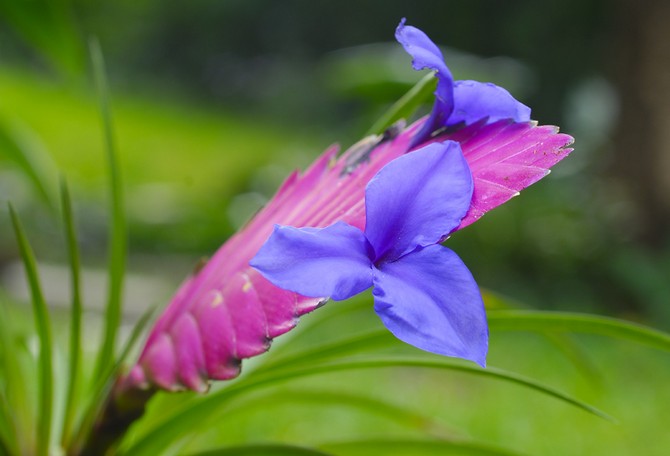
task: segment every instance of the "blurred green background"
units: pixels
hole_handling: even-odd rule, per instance
[[[539,307],[590,310],[644,320],[666,329],[670,327],[670,258],[667,124],[668,80],[653,76],[670,70],[665,28],[655,27],[668,9],[665,2],[649,1],[646,8],[630,8],[626,1],[494,2],[361,2],[178,1],[4,0],[0,2],[0,194],[34,216],[31,225],[44,236],[42,256],[56,260],[61,251],[51,242],[53,222],[12,155],[12,145],[30,149],[44,174],[47,195],[53,199],[58,169],[74,184],[86,246],[93,259],[103,250],[105,236],[104,179],[101,128],[87,74],[86,39],[97,36],[105,54],[113,92],[113,114],[127,191],[133,255],[208,255],[270,195],[289,170],[305,166],[332,142],[345,147],[358,140],[380,113],[418,79],[402,49],[393,40],[394,27],[404,15],[442,45],[456,78],[497,82],[533,108],[533,118],[544,124],[555,124],[576,138],[576,152],[545,180],[451,240],[482,284]],[[0,264],[13,262],[15,251],[3,211]]]
[[[327,145],[338,141],[344,148],[356,141],[385,109],[420,78],[392,34],[402,16],[441,45],[455,78],[498,82],[533,109],[533,118],[544,124],[554,124],[575,138],[575,152],[547,178],[448,241],[469,266],[479,283],[527,307],[593,312],[627,318],[662,329],[670,329],[670,30],[670,3],[660,0],[472,1],[378,1],[356,2],[241,0],[133,0],[0,0],[0,200],[11,200],[19,210],[50,280],[52,303],[68,302],[58,291],[64,274],[59,268],[65,257],[55,205],[59,172],[71,183],[91,289],[85,294],[90,303],[103,298],[95,271],[104,267],[107,217],[103,136],[87,61],[87,40],[96,36],[105,54],[112,91],[112,109],[128,207],[131,247],[127,310],[134,315],[149,304],[166,302],[180,279],[187,275],[201,256],[209,255],[267,199],[291,169],[307,166]],[[3,292],[22,299],[16,249],[5,209],[0,212],[0,273]],[[25,152],[39,174],[26,173]]]

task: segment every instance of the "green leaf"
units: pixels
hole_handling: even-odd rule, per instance
[[[7,120],[0,118],[0,153],[14,163],[28,179],[41,199],[48,204],[50,208],[55,208],[55,203],[52,197],[53,192],[51,191],[54,173],[52,171],[55,167],[48,152],[44,150],[36,136],[29,128],[15,119]]]
[[[261,365],[256,368],[254,374],[282,369],[287,366],[305,365],[309,365],[315,362],[331,359],[384,347],[392,346],[399,341],[393,337],[389,331],[383,328],[356,335],[324,344],[315,347],[310,345],[308,349],[299,351],[288,356],[277,355],[270,357]]]
[[[9,203],[9,209],[13,226],[19,247],[31,293],[33,312],[39,344],[38,370],[39,384],[39,399],[37,427],[37,442],[36,455],[41,456],[46,456],[49,452],[53,402],[53,378],[52,355],[53,351],[49,313],[41,289],[35,258],[17,215]]]
[[[0,391],[0,449],[6,448],[11,445],[16,449],[16,429],[13,421],[11,417],[10,407],[5,396],[4,391]]]
[[[74,18],[70,1],[51,0],[13,1],[0,1],[0,14],[22,37],[56,65],[61,70],[67,74],[75,75],[79,73],[83,67],[84,54]]]
[[[71,292],[72,300],[70,314],[69,358],[69,379],[68,383],[61,441],[63,447],[67,449],[70,438],[76,411],[76,400],[81,381],[81,372],[80,363],[82,355],[81,336],[82,304],[81,297],[80,274],[81,270],[80,257],[75,229],[75,225],[70,196],[66,182],[62,179],[61,186],[61,194],[62,214],[69,259],[71,279]]]
[[[79,426],[79,430],[72,446],[76,448],[81,448],[85,446],[89,438],[95,439],[97,437],[91,435],[95,424],[107,402],[112,391],[112,389],[125,361],[137,343],[155,312],[155,308],[151,308],[146,311],[135,324],[131,333],[123,348],[119,357],[96,381],[89,397],[89,401],[86,410]]]
[[[320,445],[321,448],[327,451],[331,451],[339,456],[366,456],[376,454],[387,456],[403,456],[407,455],[420,456],[443,455],[474,456],[516,456],[520,454],[496,447],[475,442],[459,442],[436,440],[420,440],[416,439],[406,440],[398,440],[374,439],[372,440],[360,440],[348,442],[342,442]]]
[[[192,454],[191,456],[334,456],[333,454],[311,448],[301,447],[291,445],[271,444],[254,444],[250,445],[240,446],[217,449]]]
[[[120,168],[117,155],[113,132],[111,111],[109,101],[109,93],[103,56],[99,43],[95,40],[91,40],[89,47],[94,79],[99,101],[105,141],[105,146],[109,170],[111,203],[109,243],[108,275],[108,295],[105,316],[105,325],[102,345],[98,357],[95,371],[98,377],[109,371],[109,367],[114,363],[114,357],[118,328],[121,320],[123,283],[127,252],[127,229],[124,209]]]
[[[555,398],[600,417],[613,421],[608,415],[598,409],[553,388],[522,376],[491,367],[483,369],[449,359],[430,359],[422,357],[369,357],[360,359],[340,361],[300,367],[293,369],[282,369],[248,377],[202,399],[190,402],[137,440],[121,454],[136,456],[158,454],[167,448],[176,440],[192,431],[221,410],[230,399],[246,392],[253,391],[287,380],[342,371],[396,367],[411,367],[455,371],[518,384]]]
[[[22,380],[21,371],[16,358],[17,351],[13,349],[10,336],[10,329],[7,325],[10,321],[3,302],[0,302],[0,370],[3,374],[0,383],[0,442],[7,452],[19,454],[19,442],[27,440],[28,436],[23,433],[29,420],[25,417],[29,409],[21,402],[25,402],[24,389],[17,391],[17,386],[22,386]],[[18,402],[18,406],[14,405]]]
[[[488,319],[490,330],[548,332],[546,331],[581,333],[600,335],[639,343],[647,346],[665,351],[670,351],[670,334],[653,329],[637,324],[613,318],[593,315],[563,312],[529,311],[512,311],[503,310],[488,312]]]
[[[575,367],[583,376],[591,381],[596,386],[601,385],[602,378],[597,367],[588,356],[585,349],[576,343],[571,334],[551,332],[547,332],[543,334]]]
[[[436,90],[437,82],[433,72],[427,74],[414,86],[388,109],[373,125],[364,136],[381,134],[390,126],[397,121],[401,119],[409,119],[414,112],[424,103],[429,99]]]
[[[266,410],[269,403],[273,406],[280,405],[292,406],[298,404],[313,405],[320,408],[327,406],[334,406],[339,407],[344,406],[374,415],[378,415],[400,425],[442,438],[453,437],[458,433],[447,428],[433,418],[402,406],[397,405],[387,400],[373,398],[368,395],[340,391],[322,390],[287,390],[283,389],[240,401],[233,407],[227,407],[225,414],[217,422],[236,419],[236,414],[247,413],[256,409]]]

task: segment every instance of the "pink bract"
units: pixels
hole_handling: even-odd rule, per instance
[[[324,227],[341,220],[361,229],[365,226],[364,190],[369,180],[387,163],[408,151],[411,140],[424,123],[423,119],[405,129],[394,138],[377,144],[369,153],[369,157],[350,170],[353,157],[363,150],[361,145],[354,146],[338,158],[336,147],[331,147],[302,174],[295,172],[288,177],[268,204],[244,227],[224,244],[202,269],[183,283],[166,310],[153,327],[138,361],[120,385],[120,389],[157,387],[169,390],[189,389],[206,392],[210,380],[225,380],[239,376],[241,360],[267,351],[273,338],[285,333],[296,325],[299,317],[315,309],[323,299],[308,298],[275,287],[249,266],[249,262],[269,236],[275,224],[303,227]],[[483,214],[505,202],[549,173],[549,168],[569,154],[572,137],[558,133],[557,127],[507,121],[500,121],[487,125],[481,122],[439,136],[431,141],[458,140],[474,177],[474,193],[469,211],[457,229],[461,229],[479,219]]]

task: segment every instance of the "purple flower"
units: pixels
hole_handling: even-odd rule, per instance
[[[337,147],[330,148],[303,173],[292,173],[269,202],[248,224],[222,245],[203,268],[185,280],[151,330],[138,361],[116,385],[117,395],[133,389],[155,387],[170,390],[188,389],[206,392],[211,380],[232,379],[240,373],[241,360],[261,354],[268,350],[271,340],[293,329],[301,316],[317,308],[325,295],[340,299],[373,285],[377,310],[388,327],[400,338],[427,350],[469,358],[483,365],[486,348],[486,326],[476,285],[462,263],[451,251],[435,244],[451,232],[462,229],[549,173],[549,168],[567,156],[573,139],[550,126],[539,126],[528,121],[528,110],[501,89],[490,85],[463,81],[454,83],[437,47],[420,31],[401,23],[396,36],[415,58],[415,66],[437,69],[439,82],[433,114],[393,134],[362,141],[337,157]],[[273,232],[275,224],[314,228],[277,230],[319,237],[318,247],[327,253],[330,246],[325,239],[350,247],[339,263],[353,267],[350,272],[330,277],[330,289],[304,289],[312,298],[275,286],[248,264]],[[307,276],[295,275],[304,285],[311,286]],[[461,150],[470,170],[463,171]],[[461,128],[442,128],[463,123],[470,124]],[[460,182],[470,178],[470,190]],[[420,305],[402,306],[413,299]],[[276,258],[286,264],[290,257]]]
[[[429,69],[435,71],[438,82],[433,109],[427,121],[412,142],[413,146],[420,144],[444,127],[460,124],[469,124],[485,118],[489,122],[505,119],[511,119],[518,122],[526,122],[530,120],[531,109],[516,100],[507,90],[491,83],[484,83],[470,80],[454,81],[439,49],[424,32],[414,27],[405,25],[404,18],[396,28],[396,38],[413,58],[412,65],[415,70]]]
[[[473,191],[473,182],[470,170],[457,142],[447,141],[433,144],[391,161],[371,179],[365,190],[366,223],[364,231],[340,221],[324,228],[299,228],[276,226],[274,232],[250,263],[276,286],[310,297],[328,296],[336,300],[346,299],[373,286],[375,310],[389,330],[398,338],[426,351],[469,359],[485,366],[488,336],[484,307],[478,287],[469,271],[455,253],[438,243],[458,226],[469,209]]]

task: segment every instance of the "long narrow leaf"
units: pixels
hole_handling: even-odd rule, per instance
[[[602,378],[597,367],[588,356],[585,349],[578,344],[570,334],[564,333],[548,332],[544,334],[551,344],[555,346],[574,366],[583,376],[596,386],[600,386],[602,382]]]
[[[434,369],[455,371],[518,384],[555,398],[600,417],[614,421],[611,417],[598,409],[553,388],[522,376],[491,367],[483,369],[447,359],[434,360],[436,359],[397,357],[369,358],[340,361],[271,372],[247,378],[198,401],[193,401],[159,424],[146,434],[142,436],[121,454],[138,456],[159,454],[181,437],[195,429],[222,409],[226,402],[242,393],[266,387],[287,380],[342,371],[396,367],[430,368]]]
[[[457,442],[433,440],[402,440],[394,439],[390,440],[380,439],[360,440],[349,442],[342,442],[320,445],[321,448],[327,451],[331,451],[339,456],[367,456],[373,454],[381,454],[388,456],[420,455],[425,456],[457,455],[462,456],[519,456],[519,453],[476,442]]]
[[[16,119],[7,119],[0,118],[0,156],[4,156],[14,163],[28,179],[41,199],[48,204],[51,208],[55,207],[51,191],[54,175],[51,171],[55,168],[49,154],[45,150],[31,130]]]
[[[91,434],[95,424],[107,402],[115,381],[125,361],[137,343],[156,310],[152,308],[146,311],[135,324],[129,337],[124,346],[118,359],[97,379],[89,396],[89,401],[79,427],[78,433],[75,439],[74,447],[81,448],[85,446],[89,440],[95,439]]]
[[[108,274],[108,296],[105,315],[105,324],[103,340],[96,366],[96,372],[98,376],[107,371],[114,362],[115,345],[122,312],[122,298],[123,282],[127,252],[127,231],[123,200],[121,177],[113,132],[112,119],[109,101],[109,93],[103,56],[99,43],[95,40],[91,40],[89,47],[93,73],[99,101],[104,133],[106,152],[109,170],[111,203],[109,245]]]
[[[297,404],[312,405],[321,408],[328,406],[344,406],[374,415],[378,415],[402,426],[441,438],[453,438],[460,433],[449,429],[431,417],[420,413],[403,406],[397,405],[388,400],[373,398],[366,395],[342,391],[320,390],[286,390],[282,390],[244,400],[232,407],[227,408],[222,420],[235,420],[238,413],[248,413],[257,409],[264,410],[268,408],[268,403],[273,406],[282,405],[293,406]]]
[[[399,342],[384,327],[361,334],[357,334],[353,336],[332,342],[316,346],[311,346],[307,349],[296,352],[287,356],[275,356],[271,357],[264,363],[256,368],[255,375],[261,372],[274,371],[288,366],[303,365],[309,365],[319,361],[322,361],[384,347],[392,346]]]
[[[8,403],[4,391],[0,391],[0,449],[7,448],[11,445],[16,449],[16,444],[15,440],[16,430],[11,416],[9,404]]]
[[[389,108],[373,125],[367,133],[367,135],[380,134],[387,128],[400,119],[409,119],[414,112],[424,103],[428,100],[436,89],[437,81],[432,72],[427,74],[404,95]]]
[[[72,299],[70,315],[69,360],[69,379],[66,396],[66,400],[61,441],[63,447],[67,448],[71,433],[76,410],[75,406],[77,393],[81,382],[80,361],[82,356],[81,337],[82,304],[81,297],[80,274],[81,270],[79,249],[77,243],[74,218],[69,191],[64,179],[61,183],[61,194],[62,214],[69,257],[71,280],[71,293]]]
[[[325,363],[317,365],[284,370],[263,375],[259,375],[254,379],[247,382],[254,386],[293,378],[330,373],[330,372],[391,367],[416,367],[458,371],[474,375],[502,380],[518,384],[556,398],[602,418],[614,421],[609,415],[586,403],[541,383],[514,373],[491,367],[484,369],[447,358],[439,359],[433,359],[421,357],[367,357],[365,358]]]
[[[670,351],[670,334],[653,329],[634,323],[608,317],[575,313],[561,312],[531,311],[505,311],[489,312],[488,318],[490,329],[495,330],[531,331],[536,332],[559,331],[600,335],[636,342],[647,346],[665,351]]]
[[[9,333],[7,313],[4,307],[4,303],[0,302],[0,370],[3,374],[0,384],[0,438],[1,446],[13,454],[19,454],[19,442],[27,437],[19,430],[27,421],[24,415],[28,410],[19,410],[11,404],[9,398],[15,403],[25,398],[19,391],[15,391],[15,387],[21,379],[19,366],[15,357],[16,351],[12,349]]]
[[[240,446],[211,450],[192,454],[191,456],[281,456],[335,456],[334,454],[311,448],[301,447],[291,445],[271,444],[255,444],[251,445]]]
[[[37,424],[37,431],[36,454],[40,456],[46,456],[49,452],[53,403],[53,378],[52,355],[53,350],[51,333],[49,312],[41,290],[35,258],[17,215],[9,203],[9,209],[13,226],[19,247],[31,293],[31,298],[37,334],[40,346],[38,362],[39,370],[39,408]]]

